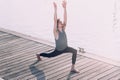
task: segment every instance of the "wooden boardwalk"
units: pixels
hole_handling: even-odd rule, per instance
[[[54,51],[52,50],[55,48],[49,45],[37,42],[30,40],[4,32],[0,31],[0,77],[4,79],[5,80],[120,80],[120,67],[113,65],[100,61],[87,57],[79,55],[78,55],[76,64],[76,68],[78,69],[80,73],[78,74],[72,74],[70,73],[71,59],[71,55],[73,54],[67,53],[63,54],[53,58],[42,58],[43,60],[39,62],[37,61],[36,56],[37,53]]]

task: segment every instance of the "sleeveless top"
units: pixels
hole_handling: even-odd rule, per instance
[[[68,44],[67,43],[67,39],[65,31],[64,32],[63,28],[61,33],[58,29],[58,39],[56,40],[55,38],[56,46],[56,50],[61,51],[65,49],[66,47],[67,49]]]

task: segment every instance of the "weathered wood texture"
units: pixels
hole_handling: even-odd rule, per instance
[[[77,69],[78,69],[80,73],[76,74],[74,74],[70,73],[71,62],[71,58],[72,54],[70,53],[65,53],[61,55],[51,58],[43,58],[42,56],[42,61],[38,62],[36,58],[36,54],[39,53],[46,52],[50,52],[54,50],[54,47],[51,46],[46,44],[40,43],[30,40],[20,37],[15,35],[0,31],[0,77],[6,80],[120,80],[120,67],[115,66],[107,63],[103,62],[87,57],[79,55],[77,55],[76,68]]]

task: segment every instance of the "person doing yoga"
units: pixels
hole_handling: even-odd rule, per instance
[[[50,53],[43,53],[37,54],[37,58],[40,62],[42,60],[40,56],[44,57],[48,57],[49,58],[54,57],[61,54],[66,53],[72,53],[72,61],[71,72],[73,72],[78,73],[78,72],[75,68],[75,64],[77,56],[77,50],[73,48],[68,46],[67,38],[65,30],[66,29],[67,19],[66,3],[66,1],[64,0],[62,4],[62,5],[64,9],[64,20],[62,24],[62,21],[59,19],[57,19],[57,6],[55,2],[53,3],[55,12],[54,13],[54,27],[53,31],[55,39],[56,46],[54,51]]]

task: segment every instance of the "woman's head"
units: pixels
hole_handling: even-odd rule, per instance
[[[57,28],[60,29],[58,28],[63,28],[63,24],[61,20],[59,19],[57,19]]]

